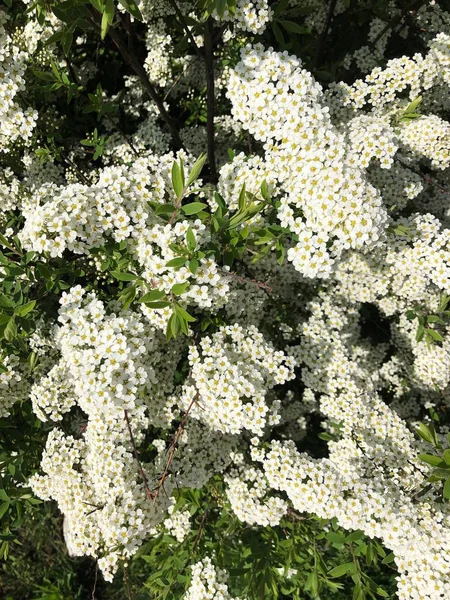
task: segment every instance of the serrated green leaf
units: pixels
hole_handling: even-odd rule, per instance
[[[309,33],[310,30],[306,27],[300,25],[292,21],[286,20],[278,20],[279,23],[283,26],[286,31],[294,33],[301,34]]]
[[[345,543],[346,538],[344,534],[339,533],[337,532],[331,531],[325,534],[326,539],[333,543],[341,544]]]
[[[435,447],[439,446],[436,433],[432,424],[428,426],[421,422],[416,429],[416,431],[420,437]]]

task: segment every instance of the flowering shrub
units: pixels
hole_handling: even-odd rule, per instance
[[[450,6],[432,1],[277,0],[4,0],[0,12],[0,483],[1,552],[5,598],[155,598],[197,600],[284,598],[450,600]],[[61,516],[63,527],[43,536],[62,536],[69,556],[44,579],[27,572],[24,533]],[[77,557],[86,557],[84,575],[74,574]]]

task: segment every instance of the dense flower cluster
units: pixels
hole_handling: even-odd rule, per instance
[[[226,584],[227,574],[222,570],[215,567],[208,556],[201,561],[192,566],[192,580],[189,588],[187,592],[184,596],[184,600],[238,600],[237,598],[233,599],[230,595]]]
[[[261,436],[266,426],[277,422],[277,400],[270,407],[266,400],[267,393],[273,386],[284,383],[293,377],[294,361],[269,345],[254,326],[246,329],[236,325],[222,328],[211,337],[204,337],[200,343],[200,349],[194,346],[190,348],[189,358],[191,373],[181,400],[187,407],[192,400],[198,398],[198,402],[191,411],[192,417],[200,419],[214,429],[225,433],[236,434],[245,429]]]
[[[409,15],[406,27],[387,28],[384,14],[373,14],[368,23],[368,44],[348,52],[343,64],[350,82],[355,67],[360,70],[355,83],[320,83],[298,57],[258,42],[287,34],[303,35],[266,0],[222,2],[210,14],[214,65],[208,71],[204,13],[191,1],[141,0],[143,74],[129,73],[101,94],[97,131],[73,146],[69,140],[49,139],[36,126],[37,112],[21,102],[31,55],[58,29],[57,17],[29,15],[15,33],[0,10],[0,277],[3,340],[0,376],[0,418],[14,412],[13,404],[29,401],[36,417],[50,428],[38,473],[29,480],[35,495],[55,502],[64,515],[64,533],[70,555],[94,557],[107,581],[153,535],[203,547],[198,507],[176,502],[187,491],[206,492],[217,505],[202,514],[216,518],[217,506],[251,531],[275,527],[299,512],[333,521],[346,531],[360,531],[394,553],[400,600],[450,600],[450,504],[443,499],[443,480],[429,478],[431,467],[419,459],[430,447],[414,433],[417,423],[447,415],[450,405],[450,15],[431,1]],[[88,33],[74,39],[73,56],[53,50],[52,74],[67,67],[77,91],[63,80],[46,118],[62,124],[57,113],[65,93],[82,96],[80,116],[94,112],[83,87],[98,72],[87,52]],[[186,600],[234,600],[217,552],[191,565]],[[305,31],[324,33],[349,8],[347,2],[286,2],[286,13],[304,15]],[[414,55],[383,60],[391,40],[416,26],[421,45]],[[327,442],[314,457],[298,449],[316,443],[318,431]],[[116,26],[134,26],[123,1]],[[390,1],[386,9],[391,19],[403,19],[403,8]],[[301,569],[276,567],[281,578],[301,577]],[[38,103],[51,92],[46,79],[35,95]],[[214,96],[216,112],[211,120],[204,92]],[[17,143],[35,134],[37,147],[25,149]],[[211,150],[192,180],[196,157]],[[443,443],[449,428],[444,423],[435,437]],[[144,94],[161,94],[161,105],[153,104]],[[95,137],[98,155],[90,166],[90,154]],[[32,323],[26,319],[28,309],[38,316]],[[130,34],[125,56],[134,51]]]
[[[16,95],[25,89],[25,83],[24,74],[26,70],[28,54],[17,46],[9,35],[6,29],[7,17],[3,10],[0,10],[0,119],[2,126],[0,133],[0,150],[7,151],[10,144],[19,138],[26,139],[31,136],[37,117],[37,112],[30,108],[23,110],[17,101]]]

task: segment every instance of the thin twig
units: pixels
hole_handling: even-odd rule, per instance
[[[168,455],[165,467],[163,472],[156,485],[155,490],[153,493],[153,501],[155,502],[159,495],[159,493],[164,484],[164,482],[167,477],[169,469],[174,457],[177,448],[178,442],[184,430],[185,424],[189,414],[194,404],[197,400],[199,393],[195,394],[182,418],[168,450]]]
[[[259,281],[255,279],[246,278],[246,277],[239,275],[235,272],[223,271],[224,274],[227,275],[231,276],[238,280],[239,282],[244,283],[250,283],[256,286],[269,292],[273,292],[273,288],[268,285],[267,283]]]
[[[190,69],[197,63],[199,59],[197,58],[196,58],[187,66],[186,71],[182,71],[178,77],[175,80],[165,95],[163,99],[164,103],[165,102],[171,93],[178,84],[183,77],[183,76],[187,74]]]
[[[185,18],[176,1],[177,0],[169,0],[169,2],[172,6],[174,8],[175,12],[179,19],[181,24],[186,32],[187,35],[193,46],[195,51],[199,57],[203,58],[203,54],[197,44],[193,35]]]
[[[129,433],[135,459],[138,465],[139,471],[144,483],[144,488],[146,492],[147,498],[155,500],[154,495],[150,489],[145,471],[144,470],[140,461],[136,445],[129,418],[128,411],[124,410],[125,421],[126,421]]]
[[[125,565],[123,569],[124,577],[124,581],[128,600],[132,600],[132,597],[130,583],[129,581],[127,568]]]
[[[95,600],[95,595],[98,577],[98,558],[95,563],[95,571],[93,588],[91,598],[93,599],[91,600]]]
[[[207,508],[203,513],[197,534],[192,547],[192,552],[194,552],[195,551],[201,537],[206,519],[209,509]]]

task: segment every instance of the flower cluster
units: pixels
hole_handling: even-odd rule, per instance
[[[193,565],[191,569],[192,573],[192,579],[188,590],[182,600],[238,600],[237,598],[233,599],[230,595],[226,583],[228,577],[226,572],[221,569],[216,568],[209,557],[205,558]]]
[[[195,402],[190,414],[220,432],[236,434],[245,429],[261,436],[266,426],[277,422],[277,401],[271,406],[267,401],[268,391],[276,385],[284,383],[293,377],[294,361],[282,352],[275,350],[255,327],[244,328],[238,325],[222,327],[218,332],[201,340],[199,348],[191,345],[189,355],[191,372],[181,400],[187,408],[191,402]]]
[[[234,14],[230,14],[228,9],[225,10],[223,15],[220,20],[233,22],[237,28],[256,34],[260,34],[264,31],[272,16],[272,11],[268,4],[268,0],[237,0]],[[213,15],[216,19],[220,18],[215,10]]]
[[[301,61],[295,57],[257,46],[243,49],[240,62],[231,75],[228,93],[233,105],[233,114],[254,137],[264,143],[266,165],[276,177],[280,190],[279,218],[281,223],[298,237],[298,243],[288,251],[288,257],[299,271],[308,277],[328,277],[335,259],[346,248],[369,248],[378,242],[387,224],[387,214],[378,191],[370,184],[361,166],[366,166],[372,157],[376,157],[384,167],[389,167],[396,149],[390,138],[392,130],[385,122],[372,125],[378,142],[360,142],[356,122],[347,135],[334,127],[320,86],[306,70],[301,68]],[[364,127],[363,120],[358,127]]]
[[[20,49],[13,41],[6,30],[7,16],[4,11],[0,9],[0,119],[2,126],[0,133],[0,150],[8,151],[10,144],[20,138],[27,140],[31,135],[36,123],[37,112],[31,108],[23,110],[15,99],[18,93],[25,90],[25,81],[24,76],[27,65],[28,54]]]

